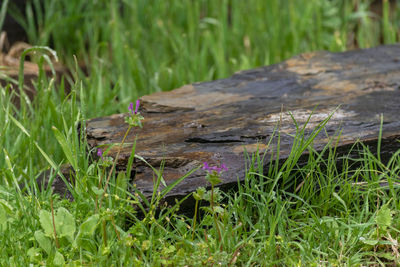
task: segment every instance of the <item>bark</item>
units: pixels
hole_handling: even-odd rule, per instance
[[[168,185],[191,170],[207,162],[211,165],[224,164],[230,169],[222,174],[222,188],[229,188],[245,178],[245,151],[250,153],[267,151],[265,166],[267,168],[270,153],[276,149],[276,139],[269,148],[267,144],[280,120],[280,159],[284,160],[290,152],[293,144],[292,134],[296,131],[293,117],[300,127],[306,123],[311,113],[313,113],[305,129],[308,135],[318,124],[331,115],[324,131],[316,137],[313,143],[315,149],[320,150],[341,131],[341,137],[337,144],[339,153],[345,154],[357,140],[364,141],[372,147],[376,147],[380,124],[380,116],[383,115],[383,137],[382,154],[386,159],[399,148],[400,124],[399,117],[400,105],[400,45],[391,45],[368,49],[340,53],[320,52],[302,54],[281,63],[265,67],[239,72],[226,79],[187,85],[173,91],[156,93],[142,97],[140,112],[145,118],[143,128],[133,130],[128,136],[117,162],[117,170],[125,170],[135,136],[139,137],[137,141],[136,153],[146,159],[153,167],[158,168],[165,161],[163,176]],[[92,148],[121,142],[128,125],[124,123],[124,117],[129,114],[116,114],[112,116],[92,119],[87,122],[87,140]],[[132,183],[147,196],[152,195],[154,172],[143,162],[136,159],[132,171],[134,178]],[[200,186],[209,186],[205,179],[205,170],[199,169],[174,188],[167,196],[171,198],[182,196],[194,191]],[[119,146],[113,146],[108,155],[115,157]]]

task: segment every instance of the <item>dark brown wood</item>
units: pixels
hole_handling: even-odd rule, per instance
[[[390,45],[369,49],[339,53],[319,52],[303,54],[278,64],[237,73],[229,78],[215,81],[192,84],[169,92],[162,92],[141,97],[142,105],[140,111],[145,118],[143,129],[134,129],[127,138],[127,145],[122,149],[117,165],[118,170],[125,170],[134,138],[138,135],[136,153],[144,158],[157,169],[165,159],[164,177],[167,183],[171,183],[192,169],[207,161],[212,165],[224,163],[230,170],[223,173],[223,185],[229,186],[244,178],[244,150],[250,152],[262,151],[267,148],[266,143],[271,136],[278,122],[282,117],[281,134],[281,159],[285,159],[289,153],[293,142],[291,135],[296,130],[289,111],[300,125],[304,125],[309,115],[316,109],[307,126],[309,132],[336,109],[326,127],[326,133],[333,137],[339,129],[343,129],[338,147],[344,151],[358,139],[374,145],[378,136],[381,113],[384,119],[383,127],[384,149],[389,154],[398,149],[400,130],[400,45]],[[123,118],[128,114],[117,114],[107,117],[93,119],[87,122],[87,139],[92,149],[100,145],[119,143],[128,127]],[[137,160],[132,171],[136,174],[133,183],[146,195],[153,193],[153,171],[142,162]],[[194,191],[198,186],[206,186],[205,171],[200,169],[187,178],[170,192],[169,197],[182,196]],[[319,135],[314,142],[314,148],[321,149],[329,141],[325,133]],[[114,146],[108,155],[115,157],[118,146]]]

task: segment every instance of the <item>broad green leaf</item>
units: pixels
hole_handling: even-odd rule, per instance
[[[101,196],[104,192],[105,191],[101,188],[96,187],[98,186],[92,186],[91,188],[94,193],[98,196]]]
[[[214,186],[222,182],[221,178],[219,177],[220,175],[218,173],[214,172],[212,173],[208,173],[206,176],[207,181],[212,185]]]
[[[55,221],[57,233],[60,237],[66,236],[70,242],[73,242],[74,235],[76,230],[75,221],[74,217],[70,214],[68,210],[62,207],[61,207],[57,209],[57,210],[55,218]]]
[[[54,126],[52,126],[52,129],[54,133],[57,140],[61,146],[65,155],[67,158],[67,159],[74,169],[75,170],[77,170],[77,157],[74,157],[73,152],[71,148],[72,144],[68,144],[68,142],[64,135]]]
[[[206,189],[204,187],[200,187],[198,188],[197,188],[196,192],[193,193],[193,196],[196,201],[199,201],[203,199],[206,192]]]
[[[42,253],[40,248],[39,248],[32,247],[28,249],[27,254],[29,257],[31,262],[36,262],[34,263],[41,261],[42,257]]]
[[[74,247],[88,247],[89,251],[90,244],[85,239],[85,237],[93,235],[93,234],[97,227],[99,220],[100,215],[96,214],[94,215],[93,215],[88,218],[80,225],[78,234],[77,235],[73,244]]]
[[[55,266],[64,266],[65,262],[63,255],[59,252],[57,251],[55,254],[54,258],[53,263]]]
[[[99,219],[99,215],[97,214],[91,216],[87,219],[80,225],[80,229],[79,231],[81,235],[92,235],[97,227],[97,226]]]
[[[52,248],[50,239],[40,230],[39,230],[34,233],[34,236],[36,240],[39,244],[39,245],[48,255],[52,252],[51,251]]]
[[[378,211],[375,218],[376,224],[380,227],[384,228],[385,229],[391,225],[392,221],[392,216],[391,211],[388,207],[386,203],[385,205],[382,206]]]
[[[50,212],[45,210],[40,210],[39,215],[40,223],[45,232],[47,236],[52,236],[54,235],[54,231],[52,221],[52,217]]]

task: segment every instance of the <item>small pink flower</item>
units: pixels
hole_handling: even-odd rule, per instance
[[[131,112],[133,114],[134,114],[133,107],[133,103],[131,102],[128,108]]]
[[[101,158],[103,158],[103,153],[102,149],[98,148],[97,153],[97,155]]]
[[[138,98],[136,101],[136,106],[134,111],[133,104],[132,102],[131,102],[128,108],[134,116],[136,113],[137,115],[140,104],[140,100]]]
[[[225,164],[221,164],[221,166],[220,167],[216,166],[209,166],[209,165],[206,161],[205,163],[204,161],[203,166],[204,164],[203,169],[208,171],[209,172],[217,171],[215,172],[220,173],[223,171],[227,171],[228,169]]]
[[[136,105],[134,113],[137,114],[138,112],[138,110],[140,105],[140,101],[138,98],[136,101]]]
[[[204,164],[203,169],[206,170],[210,170],[210,168],[207,162],[202,163]]]
[[[221,167],[221,171],[224,170],[224,171],[228,171],[228,169],[225,164],[222,164]]]

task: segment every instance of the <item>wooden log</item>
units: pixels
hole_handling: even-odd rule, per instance
[[[322,52],[306,53],[275,65],[239,72],[229,78],[215,81],[187,85],[173,91],[157,93],[141,97],[142,105],[140,111],[145,118],[143,129],[134,129],[128,136],[117,162],[117,169],[125,170],[135,136],[138,135],[136,152],[156,168],[165,160],[164,177],[167,183],[171,183],[195,167],[207,162],[211,165],[227,164],[229,170],[223,173],[221,185],[228,187],[244,179],[245,150],[249,152],[262,151],[267,148],[266,143],[271,136],[278,121],[282,119],[281,130],[280,158],[285,159],[290,152],[295,126],[288,110],[300,125],[304,125],[310,114],[315,110],[306,128],[310,131],[335,111],[326,126],[326,133],[333,137],[342,128],[338,150],[346,151],[357,139],[375,146],[380,127],[380,117],[383,113],[383,151],[387,156],[399,149],[400,123],[400,45],[391,45],[368,49],[338,53]],[[117,114],[112,116],[92,119],[87,122],[87,140],[92,148],[102,145],[120,143],[128,126],[124,121],[125,114]],[[132,172],[136,174],[132,182],[148,197],[153,191],[153,171],[139,160],[135,162]],[[194,191],[198,186],[207,186],[204,170],[198,169],[169,193],[168,197],[179,197]],[[314,141],[314,147],[318,150],[322,149],[328,141],[326,134],[320,134]],[[113,146],[108,155],[115,157],[119,146]]]

